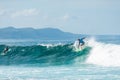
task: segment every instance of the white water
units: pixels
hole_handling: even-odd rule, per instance
[[[93,38],[88,41],[88,46],[92,47],[92,50],[91,50],[88,58],[86,62],[91,64],[102,65],[100,66],[114,67],[112,66],[116,67],[114,66],[120,66],[120,45],[112,44],[107,44],[95,41]]]
[[[118,80],[120,79],[119,72],[120,69],[118,68],[105,68],[105,67],[103,68],[90,66],[86,65],[87,66],[82,67],[84,66],[53,66],[49,67],[51,66],[45,67],[30,67],[14,66],[0,66],[0,80]],[[114,71],[116,72],[111,72]]]
[[[37,44],[41,46],[46,46],[47,48],[52,47],[58,46],[61,45],[62,46],[66,44],[60,43],[56,44]]]

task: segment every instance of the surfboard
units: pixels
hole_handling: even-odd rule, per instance
[[[79,48],[74,50],[76,51],[74,52],[79,52],[83,50]]]
[[[75,50],[73,51],[79,52],[83,50],[83,48],[84,50],[86,46],[84,46],[86,45],[82,46],[82,50],[81,47],[73,49]]]

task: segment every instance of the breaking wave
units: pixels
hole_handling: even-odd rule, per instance
[[[90,64],[94,64],[104,66],[108,66],[106,67],[112,66],[110,67],[116,66],[120,66],[120,45],[112,44],[107,44],[100,42],[94,41],[96,40],[92,38],[92,39],[89,40],[88,43],[89,46],[92,47],[91,52],[90,50],[89,56],[86,61],[86,62]]]
[[[87,64],[91,64],[105,66],[112,66],[110,67],[116,66],[120,66],[120,45],[107,43],[97,42],[95,39],[91,38],[92,39],[88,39],[87,43],[87,47],[81,51],[79,52],[75,52],[74,49],[73,44],[59,44],[55,45],[49,44],[42,44],[31,46],[8,46],[9,48],[9,50],[5,55],[0,55],[0,65],[19,65],[23,64],[28,65],[28,64],[33,65],[52,65],[66,65],[71,64],[69,65],[76,64],[78,65],[82,63]],[[4,49],[6,46],[4,45],[0,45],[0,50],[1,54],[2,54]]]

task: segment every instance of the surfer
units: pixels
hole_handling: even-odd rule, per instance
[[[6,53],[7,53],[9,49],[7,45],[7,48],[6,46],[1,54],[2,55],[6,55]]]
[[[81,49],[82,51],[82,49],[85,44],[84,39],[86,38],[84,37],[80,39],[77,39],[74,44],[75,48],[77,49]]]
[[[80,39],[79,40],[79,45],[82,50],[83,48],[83,47],[85,44],[84,39],[86,38],[84,37]]]
[[[4,48],[3,53],[5,53],[9,50],[8,46]]]
[[[84,41],[85,37],[84,37],[80,39],[79,38],[79,42],[80,46],[82,46],[86,43]]]

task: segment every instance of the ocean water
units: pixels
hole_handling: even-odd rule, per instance
[[[72,40],[43,40],[45,41],[39,40],[0,40],[0,53],[2,54],[5,47],[8,46],[9,48],[8,53],[7,51],[5,55],[0,55],[0,80],[120,80],[120,36],[118,35],[107,36],[101,35],[103,36],[96,36],[87,38],[86,43],[86,47],[80,52],[75,52],[73,47],[74,39]]]

